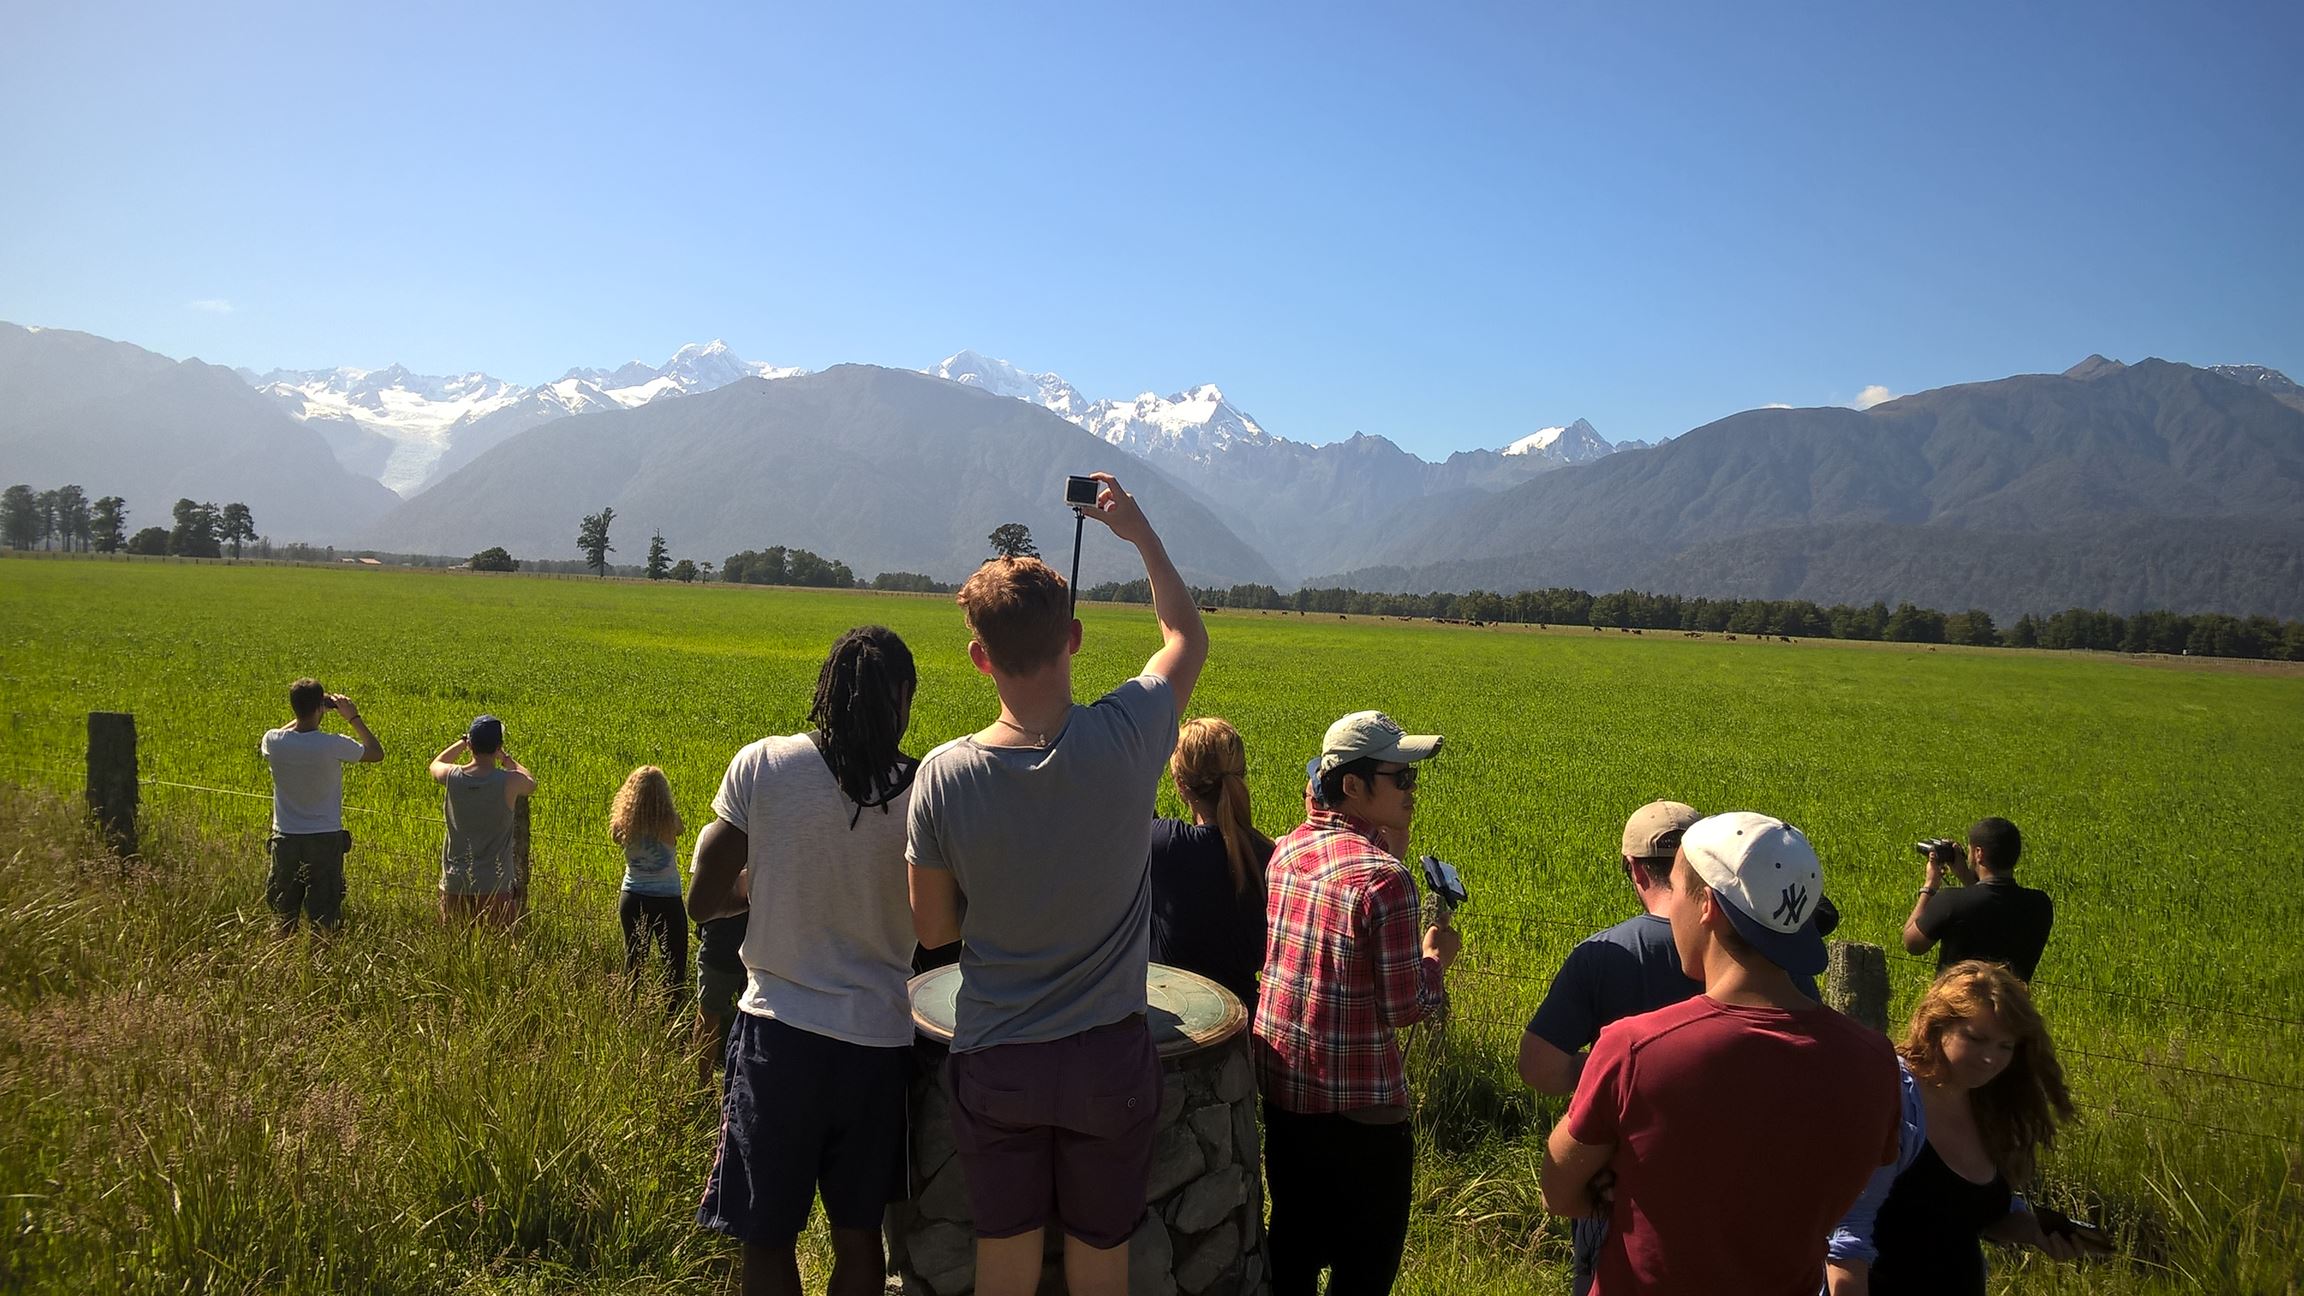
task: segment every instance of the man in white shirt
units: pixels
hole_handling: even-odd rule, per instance
[[[267,903],[279,917],[282,933],[294,931],[301,912],[322,932],[338,927],[345,888],[343,860],[348,843],[342,825],[341,771],[344,764],[381,762],[385,752],[349,697],[328,694],[318,680],[308,677],[293,682],[288,695],[295,722],[265,733],[258,748],[270,766],[274,788]],[[358,739],[323,731],[320,722],[333,711],[358,734]]]

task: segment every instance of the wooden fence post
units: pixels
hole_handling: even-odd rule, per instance
[[[133,713],[90,712],[87,719],[86,775],[85,797],[89,809],[116,854],[125,859],[137,855],[138,765],[136,729]]]
[[[1828,943],[1828,960],[1824,990],[1825,1000],[1829,1006],[1885,1034],[1889,1001],[1889,978],[1885,952],[1877,945],[1834,941]]]

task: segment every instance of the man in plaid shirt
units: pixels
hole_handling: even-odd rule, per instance
[[[1279,839],[1267,871],[1268,944],[1253,1041],[1265,1106],[1266,1168],[1271,1199],[1270,1256],[1274,1296],[1311,1296],[1323,1268],[1331,1270],[1329,1296],[1388,1293],[1397,1274],[1408,1223],[1414,1150],[1398,1030],[1445,1008],[1444,969],[1456,958],[1462,939],[1444,924],[1420,931],[1420,903],[1412,870],[1402,862],[1413,812],[1419,762],[1439,751],[1440,736],[1408,736],[1389,716],[1368,710],[1343,717],[1328,729],[1315,769],[1315,801],[1304,824]]]

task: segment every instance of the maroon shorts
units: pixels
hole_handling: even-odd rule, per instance
[[[1120,1245],[1130,1238],[1143,1215],[1163,1085],[1159,1061],[1142,1015],[1053,1041],[1002,1045],[950,1056],[947,1069],[955,1147],[961,1160],[977,1237],[1009,1238],[1055,1222],[1064,1233],[1100,1250]]]

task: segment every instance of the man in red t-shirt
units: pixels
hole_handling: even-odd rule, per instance
[[[1703,995],[1605,1027],[1589,1055],[1567,1114],[1548,1138],[1541,1185],[1547,1209],[1558,1215],[1608,1217],[1610,1230],[1598,1258],[1595,1294],[1739,1292],[1740,1296],[1813,1296],[1822,1282],[1827,1236],[1874,1170],[1897,1154],[1900,1101],[1896,1062],[1886,1038],[1804,996],[1792,979],[1822,973],[1826,955],[1813,915],[1824,885],[1814,851],[1800,831],[1765,815],[1737,812],[1705,818],[1687,829],[1674,862],[1666,912],[1685,974],[1705,985]]]

